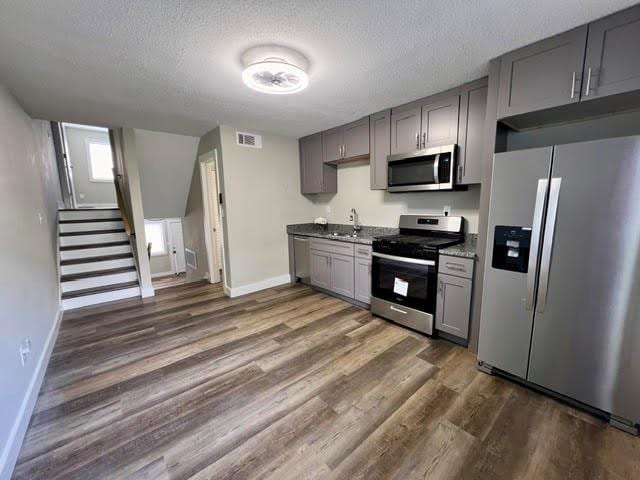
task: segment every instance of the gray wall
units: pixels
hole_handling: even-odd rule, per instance
[[[337,174],[338,192],[334,194],[320,194],[307,196],[314,204],[313,218],[320,216],[327,218],[331,223],[348,223],[350,208],[358,210],[360,222],[365,225],[397,227],[399,215],[408,213],[442,215],[445,204],[451,207],[451,215],[464,216],[467,221],[464,229],[469,233],[478,233],[478,213],[480,194],[480,186],[471,186],[468,191],[395,193],[389,193],[383,190],[370,190],[370,167],[368,161],[339,165]],[[295,175],[300,171],[296,167]],[[330,212],[326,211],[329,206]]]
[[[134,134],[140,174],[143,208],[146,218],[167,218],[182,217],[184,213],[199,139],[194,137],[135,129]]]
[[[106,142],[110,140],[107,132],[96,131],[68,126],[65,129],[69,157],[73,166],[73,180],[77,204],[81,206],[85,204],[110,205],[116,204],[116,197],[114,184],[111,182],[90,182],[88,156],[85,142],[90,139],[94,139]],[[80,198],[82,194],[85,198]]]
[[[38,373],[44,373],[45,363],[40,371],[38,365],[41,358],[46,361],[47,340],[53,336],[55,323],[60,307],[57,266],[57,205],[60,193],[49,122],[35,121],[28,117],[7,90],[0,86],[0,189],[0,221],[3,226],[0,236],[0,263],[3,273],[0,277],[0,429],[0,478],[7,478],[14,462],[34,404],[25,402],[32,382],[33,402],[39,386]],[[30,339],[32,347],[26,366],[22,366],[19,354],[19,344],[25,339]],[[13,430],[14,450],[8,450]]]

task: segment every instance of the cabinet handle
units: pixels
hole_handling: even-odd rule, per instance
[[[463,170],[462,165],[458,165],[458,181],[459,183],[462,182],[462,176]]]
[[[416,133],[416,146],[418,150],[420,147],[420,133]]]
[[[592,70],[590,66],[588,69],[587,81],[586,84],[585,92],[585,96],[587,96],[589,95],[591,79]]]
[[[570,98],[573,99],[575,95],[575,86],[576,78],[576,74],[575,70],[572,74],[572,78],[571,93]]]
[[[422,137],[422,147],[423,149],[426,148],[426,132],[423,132]]]
[[[366,250],[359,249],[358,252],[359,253],[365,255],[369,252]]]
[[[438,291],[440,295],[441,296],[443,292],[443,281],[441,280],[439,280]]]

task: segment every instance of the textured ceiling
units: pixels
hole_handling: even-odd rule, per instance
[[[505,52],[632,5],[638,0],[331,0],[274,0],[270,1],[210,0],[0,0],[0,83],[5,83],[33,117],[103,125],[118,125],[193,135],[200,135],[221,123],[294,136],[314,132],[478,78],[486,73],[488,60]],[[242,84],[240,55],[246,48],[266,43],[295,47],[310,59],[310,86],[305,92],[290,96],[270,96],[251,91]]]

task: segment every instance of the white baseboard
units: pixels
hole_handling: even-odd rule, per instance
[[[165,277],[166,276],[175,275],[175,272],[173,271],[168,271],[164,272],[151,273],[151,278]]]
[[[262,281],[238,287],[224,287],[225,294],[232,298],[277,286],[284,284],[289,283],[291,278],[290,274],[286,274],[275,277],[272,277]]]
[[[4,449],[0,457],[0,480],[9,480],[18,457],[23,440],[33,412],[49,361],[58,333],[63,313],[62,306],[60,305],[53,325],[48,335],[42,352],[19,411]]]
[[[142,288],[141,289],[141,296],[142,298],[146,298],[151,297],[155,295],[155,289],[152,287],[144,287]]]

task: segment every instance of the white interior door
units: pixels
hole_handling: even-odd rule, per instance
[[[186,271],[184,241],[183,237],[182,224],[180,220],[170,220],[168,224],[170,247],[170,252],[173,270],[178,274]]]

